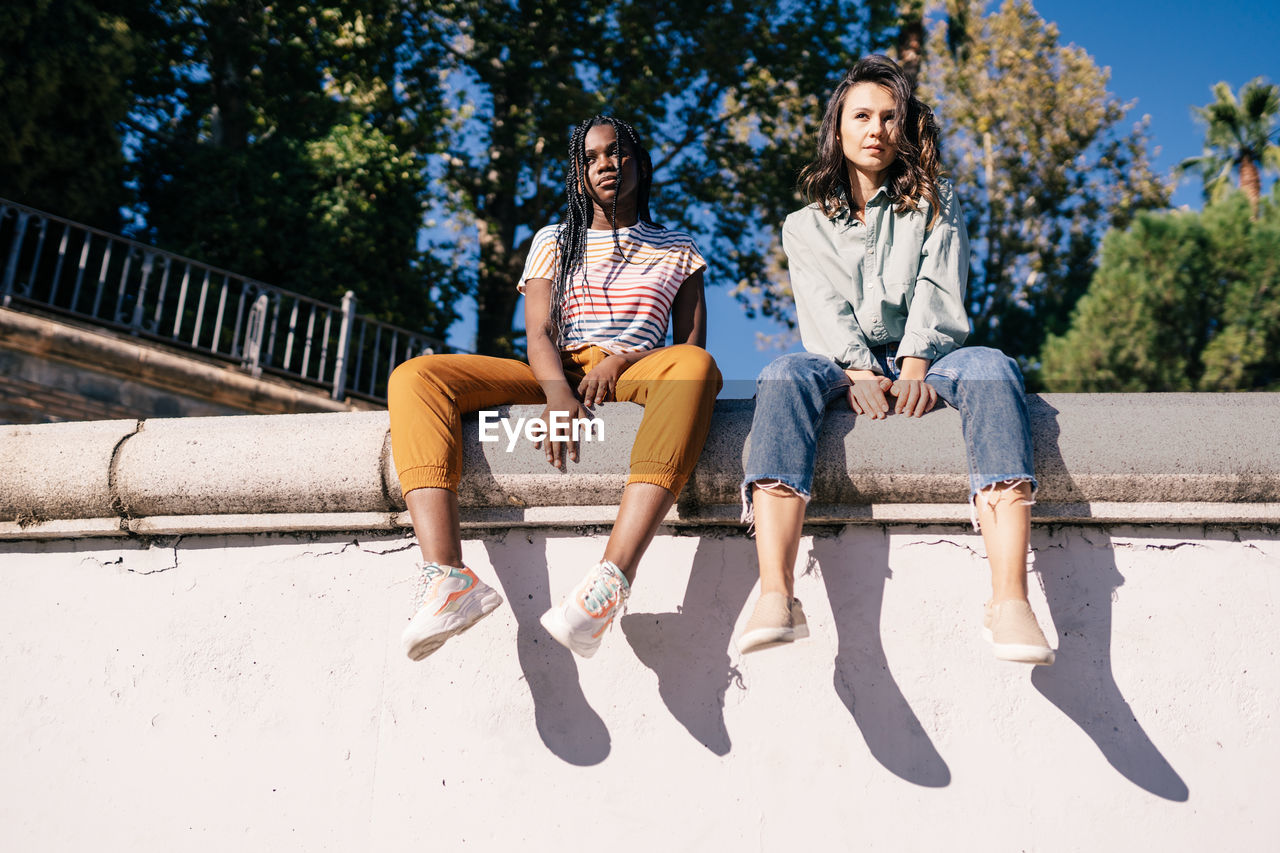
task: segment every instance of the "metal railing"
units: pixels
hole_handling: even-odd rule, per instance
[[[338,307],[0,198],[0,303],[5,307],[28,307],[58,313],[234,363],[256,377],[264,372],[325,388],[336,401],[351,396],[385,404],[387,379],[394,366],[411,357],[444,349],[440,340],[355,313],[356,296],[349,290]]]

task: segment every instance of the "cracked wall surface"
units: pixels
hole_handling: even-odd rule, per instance
[[[1032,669],[994,661],[978,630],[989,586],[981,539],[965,525],[855,524],[811,528],[801,542],[797,583],[813,636],[792,646],[743,657],[732,644],[756,597],[754,545],[739,531],[717,526],[662,531],[641,567],[629,606],[592,660],[577,659],[546,636],[537,619],[598,557],[608,533],[602,527],[490,529],[463,542],[467,563],[506,597],[502,608],[419,665],[398,647],[415,575],[416,542],[404,533],[234,533],[0,542],[0,654],[7,663],[1,701],[0,846],[7,850],[219,850],[544,849],[580,832],[584,809],[626,790],[635,801],[610,849],[888,849],[895,850],[1268,849],[1280,828],[1270,795],[1280,763],[1280,670],[1270,641],[1280,627],[1280,530],[1263,525],[1037,526],[1032,533],[1031,599],[1059,653],[1054,667]]]

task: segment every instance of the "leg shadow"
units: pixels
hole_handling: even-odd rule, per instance
[[[1035,688],[1074,722],[1094,741],[1106,760],[1127,779],[1151,793],[1170,801],[1185,802],[1190,797],[1187,785],[1151,741],[1115,681],[1111,662],[1112,592],[1125,581],[1117,569],[1109,536],[1102,530],[1076,533],[1096,548],[1054,548],[1037,551],[1035,567],[1042,580],[1051,614],[1060,638],[1056,661],[1051,667],[1035,667],[1031,679]],[[1105,548],[1094,540],[1105,537]]]
[[[716,755],[725,755],[732,749],[724,718],[725,695],[731,683],[741,683],[741,674],[731,663],[727,650],[734,624],[756,581],[753,541],[735,533],[723,539],[704,536],[696,550],[682,605],[675,613],[627,614],[619,624],[639,660],[658,676],[659,694],[672,714],[694,738]]]
[[[837,694],[854,718],[872,755],[888,770],[908,782],[927,787],[947,787],[952,774],[891,675],[881,637],[880,624],[886,581],[892,576],[888,568],[889,541],[887,531],[879,530],[879,536],[872,534],[858,538],[871,544],[851,554],[840,536],[814,536],[811,557],[819,566],[836,622],[839,646],[835,662],[834,684]]]
[[[610,734],[602,719],[589,704],[582,690],[573,654],[549,636],[538,620],[551,605],[545,549],[540,560],[534,556],[537,552],[518,530],[496,540],[489,540],[486,545],[490,561],[501,580],[506,599],[517,621],[517,649],[519,661],[534,702],[536,728],[547,748],[569,764],[589,767],[603,761],[611,751]]]

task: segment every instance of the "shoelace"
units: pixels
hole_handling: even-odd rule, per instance
[[[593,614],[601,612],[607,604],[611,604],[621,609],[625,612],[627,596],[623,591],[623,580],[614,572],[618,570],[602,566],[589,587],[583,594],[583,602],[588,612]]]
[[[421,566],[421,570],[416,580],[412,599],[415,608],[420,608],[426,601],[433,584],[446,574],[436,563],[428,563]]]

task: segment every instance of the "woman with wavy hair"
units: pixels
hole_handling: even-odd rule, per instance
[[[817,158],[801,172],[800,184],[809,206],[788,215],[782,232],[804,352],[782,356],[766,367],[759,378],[742,494],[744,522],[754,522],[762,592],[737,645],[745,653],[809,636],[803,610],[794,593],[794,568],[805,511],[811,494],[817,437],[827,406],[840,402],[873,421],[893,414],[920,418],[941,400],[959,410],[967,449],[973,524],[983,532],[992,574],[992,595],[984,610],[983,628],[999,659],[1049,665],[1054,658],[1027,600],[1026,560],[1035,483],[1030,426],[1021,375],[1015,362],[994,348],[961,347],[970,329],[963,302],[970,260],[964,219],[949,183],[940,178],[937,125],[930,109],[916,98],[899,66],[886,56],[867,56],[855,65],[831,95],[821,126]]]
[[[708,432],[721,376],[705,347],[706,325],[702,255],[689,235],[654,224],[648,208],[653,165],[633,126],[612,116],[596,116],[577,125],[569,144],[565,218],[535,233],[518,287],[524,295],[528,362],[466,354],[426,355],[401,364],[391,375],[388,399],[393,457],[423,559],[415,613],[401,636],[407,656],[418,661],[498,607],[503,598],[463,564],[457,490],[462,468],[462,414],[502,405],[545,403],[542,424],[567,424],[591,418],[590,408],[613,399],[639,403],[646,408],[631,450],[630,474],[604,554],[567,598],[540,621],[556,640],[581,656],[590,657],[626,600],[642,554],[691,473]],[[553,467],[578,458],[577,439],[568,432],[539,441]],[[675,343],[664,345],[669,324]]]

